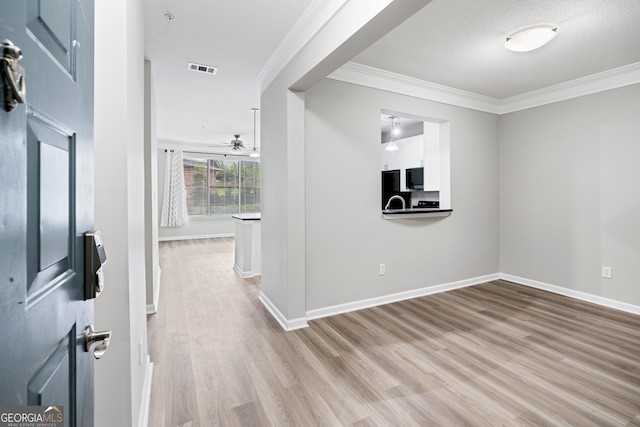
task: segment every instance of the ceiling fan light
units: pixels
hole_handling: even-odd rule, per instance
[[[504,46],[508,49],[517,52],[528,52],[539,48],[545,45],[553,39],[557,33],[557,27],[552,25],[536,25],[518,31],[507,37]]]

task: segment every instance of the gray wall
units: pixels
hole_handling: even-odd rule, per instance
[[[304,186],[305,175],[304,154],[304,94],[287,90],[281,78],[262,95],[261,104],[269,108],[261,108],[261,141],[269,141],[261,147],[261,218],[262,282],[261,290],[288,320],[305,317],[305,266],[304,225],[305,221],[304,204],[305,191]]]
[[[145,255],[146,277],[146,292],[147,312],[156,312],[159,295],[160,277],[158,237],[158,231],[159,227],[157,197],[158,192],[157,181],[157,122],[155,88],[151,62],[145,60],[144,65],[145,76],[144,141],[145,185]]]
[[[505,115],[500,117],[500,272],[636,305],[640,303],[640,85],[635,85]],[[601,266],[613,267],[613,279],[601,279]]]
[[[309,310],[496,273],[499,267],[498,148],[498,116],[326,79],[306,91],[306,309]],[[381,218],[380,137],[380,109],[451,121],[451,193],[453,213],[450,217],[406,220],[386,220]],[[386,276],[378,276],[380,263],[386,264]]]

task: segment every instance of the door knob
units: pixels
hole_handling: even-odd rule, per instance
[[[25,69],[19,65],[17,61],[22,58],[22,53],[20,48],[14,45],[9,39],[3,41],[2,46],[3,50],[2,54],[0,70],[5,88],[5,109],[9,112],[19,103],[26,103]]]
[[[110,341],[111,337],[111,330],[95,332],[93,325],[90,325],[85,328],[84,334],[85,338],[85,351],[89,352],[93,351],[94,357],[98,359],[102,357],[106,351]]]

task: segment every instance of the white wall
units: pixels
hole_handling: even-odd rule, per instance
[[[500,249],[501,271],[511,275],[640,306],[640,136],[640,84],[500,116]],[[613,279],[601,278],[601,266],[613,267]]]
[[[229,217],[224,218],[191,218],[189,224],[181,227],[159,227],[158,235],[160,241],[215,237],[220,237],[233,236],[235,232],[233,220]],[[157,149],[157,181],[158,189],[157,206],[158,212],[161,212],[162,206],[162,200],[164,192],[166,153],[164,148]],[[162,140],[158,143],[164,147],[181,148],[170,141]],[[156,218],[156,222],[159,226],[159,218]]]
[[[160,280],[158,234],[159,223],[158,218],[158,208],[157,155],[158,151],[157,144],[157,113],[155,89],[152,66],[151,62],[145,60],[144,65],[145,76],[144,81],[145,88],[144,107],[144,139],[145,175],[145,246],[146,300],[148,312],[156,312],[158,303]]]
[[[313,310],[350,302],[497,273],[499,264],[498,232],[499,228],[498,187],[498,116],[326,79],[306,91],[306,310]],[[380,121],[381,108],[426,117],[450,121],[451,184],[452,216],[444,218],[427,218],[407,220],[386,220],[381,218]],[[380,263],[386,264],[386,275],[379,276]]]
[[[104,357],[95,363],[95,426],[130,426],[139,425],[149,383],[151,366],[148,360],[146,326],[144,191],[144,118],[143,5],[141,0],[116,0],[108,2],[96,2],[95,47],[95,225],[102,233],[108,258],[105,268],[105,289],[95,302],[95,325],[97,330],[111,329],[113,333],[109,348]]]

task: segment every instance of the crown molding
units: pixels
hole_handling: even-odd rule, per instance
[[[498,114],[499,110],[499,101],[494,98],[469,92],[379,69],[351,62],[349,62],[331,74],[327,78],[387,91],[393,92],[452,105]]]
[[[452,105],[501,115],[604,91],[640,83],[640,63],[636,63],[577,79],[502,100],[465,91],[394,73],[371,67],[349,62],[328,76],[331,79],[420,98]]]
[[[263,68],[258,75],[257,79],[260,85],[261,91],[265,91],[295,56],[311,39],[344,5],[349,0],[313,0],[293,26],[268,60]]]
[[[505,114],[575,98],[622,87],[640,83],[640,63],[635,63],[587,76],[544,88],[501,100],[500,103],[499,114]]]

